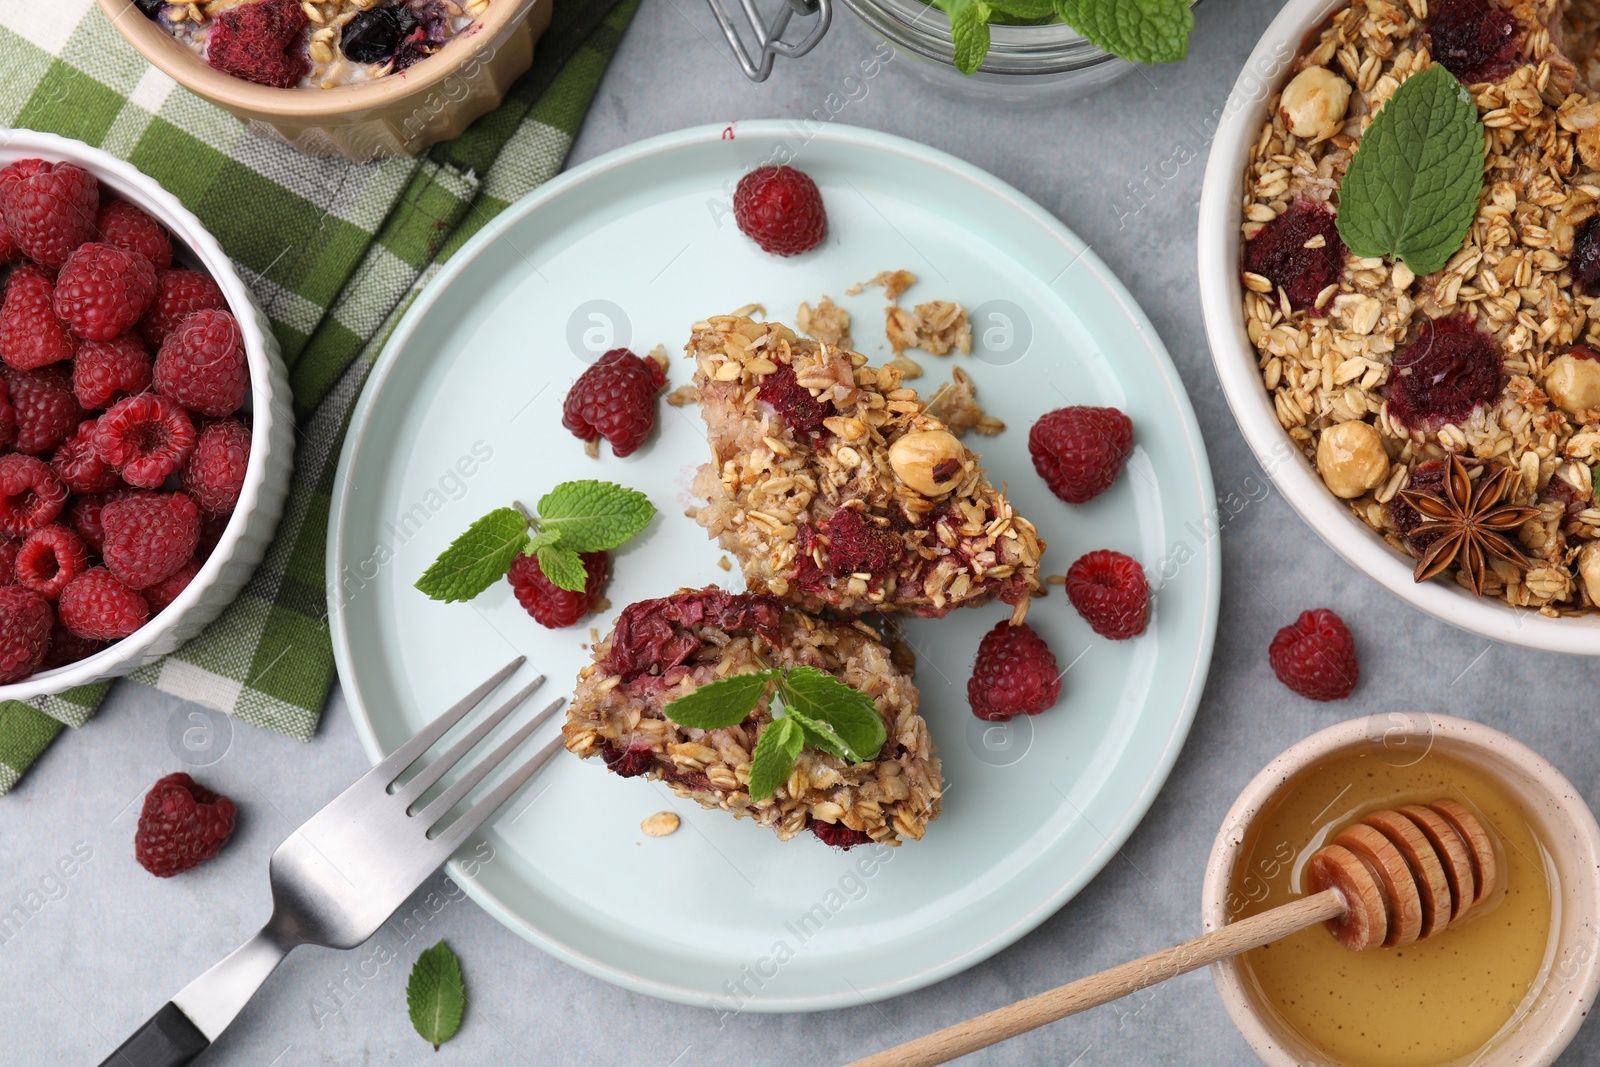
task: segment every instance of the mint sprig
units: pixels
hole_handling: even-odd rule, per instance
[[[950,18],[955,67],[966,75],[978,71],[991,45],[989,24],[1035,24],[1057,20],[1066,23],[1099,49],[1132,62],[1151,64],[1175,62],[1184,59],[1194,23],[1191,0],[929,0]]]
[[[406,992],[408,1012],[413,1026],[421,1037],[432,1044],[435,1051],[459,1031],[466,1004],[463,979],[458,957],[441,941],[419,955],[408,980]]]
[[[645,494],[610,482],[585,480],[561,483],[540,499],[538,516],[513,507],[498,508],[476,521],[436,559],[414,585],[434,600],[453,602],[473,599],[508,573],[518,554],[535,555],[545,576],[562,589],[579,593],[585,589],[587,577],[580,553],[608,550],[619,546],[644,529],[656,513]]]
[[[768,798],[788,777],[804,745],[859,764],[876,758],[887,738],[887,729],[871,698],[815,667],[799,666],[787,669],[775,668],[747,672],[701,685],[691,693],[667,703],[664,714],[679,725],[697,729],[719,729],[743,723],[775,685],[772,722],[763,729],[753,756],[749,794],[754,801]]]
[[[1340,186],[1337,228],[1344,243],[1358,257],[1396,257],[1417,276],[1427,275],[1443,268],[1461,246],[1475,216],[1481,191],[1485,145],[1484,128],[1470,94],[1447,69],[1436,64],[1408,78],[1389,98],[1362,137]]]
[[[989,49],[991,41],[989,23],[993,11],[985,0],[941,0],[941,6],[949,16],[954,47],[954,66],[964,74],[970,75],[979,69]]]

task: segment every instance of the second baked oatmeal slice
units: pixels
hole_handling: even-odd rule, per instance
[[[1040,585],[1038,566],[1045,542],[986,476],[976,457],[936,418],[893,366],[872,368],[861,354],[798,336],[786,326],[722,315],[696,324],[687,349],[697,362],[695,377],[714,461],[700,468],[694,491],[707,502],[696,518],[740,563],[749,589],[783,598],[805,610],[850,613],[903,611],[930,617],[997,599],[1012,605],[1018,621]]]

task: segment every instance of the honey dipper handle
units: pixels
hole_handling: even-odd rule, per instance
[[[1208,934],[1081,979],[853,1062],[847,1067],[930,1067],[990,1046],[1046,1024],[1117,999],[1344,914],[1347,905],[1339,890],[1330,889],[1225,926]]]

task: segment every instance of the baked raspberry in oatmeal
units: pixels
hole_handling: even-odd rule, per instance
[[[908,674],[899,670],[878,634],[863,622],[831,623],[785,606],[776,596],[729,592],[713,587],[631,604],[620,613],[613,631],[593,649],[594,662],[581,671],[563,730],[566,747],[580,757],[600,756],[612,772],[625,777],[644,776],[667,782],[679,795],[773,828],[783,841],[809,829],[826,843],[844,846],[876,842],[892,845],[919,838],[940,810],[941,768],[919,710],[919,693]],[[766,697],[737,725],[707,731],[679,726],[664,715],[664,707],[709,682],[766,668],[816,667],[870,698],[884,722],[888,736],[876,758],[855,764],[809,747],[802,751],[786,782],[765,800],[752,801],[749,791],[752,757],[761,733],[772,724]]]
[[[1594,496],[1600,441],[1600,285],[1600,4],[1593,0],[1403,0],[1354,0],[1308,40],[1248,157],[1242,222],[1245,325],[1281,424],[1337,496],[1395,548],[1419,559],[1418,579],[1444,574],[1470,590],[1553,615],[1589,612],[1600,606],[1600,508]],[[1345,174],[1375,115],[1405,81],[1437,63],[1464,83],[1487,133],[1478,207],[1462,246],[1438,272],[1417,278],[1401,261],[1348,253],[1332,226]],[[1466,528],[1489,529],[1505,540],[1456,553],[1452,535]]]
[[[695,381],[714,461],[700,468],[694,491],[707,502],[696,518],[741,565],[749,589],[782,598],[805,610],[844,613],[903,611],[930,617],[997,599],[1011,605],[1019,622],[1040,585],[1038,562],[1044,546],[1035,529],[989,481],[973,453],[932,414],[895,366],[867,367],[864,355],[794,335],[785,325],[723,315],[695,325],[687,351],[697,360]]]

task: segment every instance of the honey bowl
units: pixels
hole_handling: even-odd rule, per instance
[[[1213,980],[1235,1025],[1264,1063],[1278,1067],[1532,1067],[1551,1064],[1572,1041],[1600,987],[1600,829],[1578,790],[1547,760],[1505,734],[1473,721],[1426,713],[1394,713],[1343,722],[1305,738],[1272,761],[1245,788],[1223,821],[1207,867],[1202,892],[1203,926],[1208,932],[1305,894],[1305,862],[1335,834],[1375,810],[1448,797],[1468,806],[1491,831],[1505,872],[1500,891],[1459,924],[1425,942],[1352,954],[1318,926],[1214,965]]]

